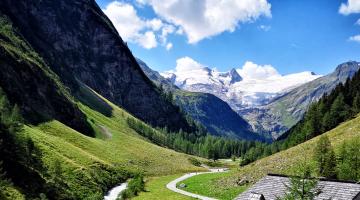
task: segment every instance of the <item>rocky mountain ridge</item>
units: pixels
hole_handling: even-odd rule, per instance
[[[187,91],[209,93],[218,97],[229,104],[237,113],[251,124],[253,131],[260,133],[266,137],[275,139],[299,121],[310,104],[318,99],[324,94],[331,91],[337,84],[345,82],[347,78],[352,77],[355,72],[360,68],[357,62],[348,62],[338,66],[334,72],[325,76],[317,75],[312,72],[304,72],[282,76],[271,77],[263,80],[249,79],[245,79],[240,76],[239,70],[233,69],[229,72],[221,73],[206,67],[181,72],[173,71],[161,73],[162,76],[180,88]]]
[[[185,91],[174,85],[172,81],[161,76],[158,72],[151,69],[146,63],[139,59],[137,60],[146,75],[157,85],[174,96],[174,103],[178,105],[185,113],[197,122],[203,125],[212,135],[223,136],[241,139],[255,140],[264,140],[264,138],[257,134],[251,131],[251,126],[233,110],[231,108],[228,104],[212,94],[197,92],[191,92]],[[235,71],[231,71],[235,80],[241,78]],[[225,78],[232,74],[224,74]]]

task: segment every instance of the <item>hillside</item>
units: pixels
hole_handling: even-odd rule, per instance
[[[234,189],[236,187],[241,187],[237,184],[242,180],[243,183],[245,180],[251,182],[248,186],[254,183],[264,176],[269,173],[293,175],[298,165],[307,161],[312,165],[314,165],[313,154],[316,142],[320,139],[320,135],[306,142],[286,150],[264,158],[243,167],[237,168],[232,170],[223,176],[219,177],[216,175],[208,175],[205,177],[195,177],[187,181],[189,182],[194,181],[195,183],[197,178],[208,180],[208,182],[203,182],[202,185],[208,187],[202,191],[204,191],[216,189],[217,193],[215,197],[221,198],[223,196],[227,196],[227,191]],[[329,138],[333,147],[337,153],[339,152],[342,144],[346,141],[351,141],[355,139],[360,139],[360,115],[354,119],[348,121],[325,133]],[[234,198],[235,196],[228,199]]]
[[[9,98],[12,103],[16,104],[22,109],[25,119],[29,122],[35,124],[47,121],[52,119],[56,119],[69,126],[88,135],[94,135],[83,114],[75,104],[67,89],[63,86],[58,77],[55,73],[51,71],[49,67],[46,63],[22,37],[13,26],[9,19],[0,14],[0,66],[1,70],[0,77],[0,85]]]
[[[304,84],[296,88],[277,98],[267,105],[250,110],[245,111],[240,115],[244,115],[246,119],[256,122],[258,130],[268,130],[272,137],[276,138],[300,121],[311,103],[318,101],[323,95],[330,92],[340,83],[344,83],[349,78],[353,77],[356,72],[360,69],[359,63],[353,61],[341,64],[337,66],[334,72]]]
[[[61,162],[61,185],[67,189],[63,195],[46,192],[42,186],[38,186],[26,189],[25,184],[41,184],[33,179],[27,179],[23,172],[15,169],[13,163],[5,162],[3,167],[16,186],[22,193],[28,197],[38,197],[41,191],[48,196],[49,194],[53,195],[51,199],[84,199],[88,198],[93,199],[100,199],[109,187],[122,182],[134,173],[142,172],[147,176],[164,175],[192,171],[203,170],[192,165],[188,159],[190,156],[167,149],[158,146],[149,142],[138,134],[127,125],[126,119],[132,116],[122,109],[104,99],[113,110],[111,117],[108,117],[78,102],[80,109],[87,117],[89,122],[96,132],[95,138],[85,136],[71,128],[56,120],[52,120],[35,126],[31,125],[26,125],[21,133],[18,133],[18,137],[31,139],[41,155],[42,167],[38,169],[39,175],[43,177],[42,181],[51,183],[55,167],[57,162]],[[87,88],[82,88],[83,91],[91,91]],[[93,98],[92,102],[97,102]]]
[[[94,0],[82,0],[68,1],[64,0],[54,1],[31,1],[23,0],[17,1],[5,0],[0,2],[0,11],[10,18],[18,32],[24,39],[44,61],[74,96],[79,88],[79,81],[87,85],[112,102],[128,111],[140,119],[156,127],[167,127],[175,131],[179,130],[190,131],[194,130],[189,125],[182,113],[178,112],[178,108],[163,98],[159,89],[155,87],[142,71],[128,47],[123,41],[110,21],[98,6]]]
[[[257,134],[251,131],[250,125],[235,112],[232,110],[228,104],[212,94],[181,91],[177,91],[174,95],[176,104],[178,105],[195,120],[198,121],[206,127],[209,132],[215,135],[219,136],[223,136],[241,139],[253,140],[255,139],[260,140],[264,140],[266,139]]]
[[[262,140],[266,139],[251,131],[250,125],[234,111],[231,108],[227,103],[214,95],[209,93],[193,92],[182,90],[175,85],[170,81],[161,76],[158,72],[153,70],[142,61],[139,59],[136,59],[146,75],[157,85],[163,88],[166,92],[170,92],[174,97],[174,103],[180,107],[187,115],[204,126],[210,134],[220,136],[224,136],[241,139],[248,139],[253,140],[255,139]]]

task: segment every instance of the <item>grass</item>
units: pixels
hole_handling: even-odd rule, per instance
[[[87,190],[100,191],[105,192],[106,189],[102,183],[108,181],[109,178],[115,178],[113,184],[117,184],[125,179],[128,173],[136,173],[140,172],[147,176],[160,176],[205,170],[203,168],[194,166],[190,163],[189,158],[194,156],[188,155],[155,145],[139,135],[127,125],[126,119],[131,116],[125,111],[104,99],[112,108],[112,116],[108,117],[78,102],[79,107],[86,115],[90,124],[95,128],[97,133],[101,132],[100,127],[106,127],[113,137],[105,139],[99,133],[97,138],[88,137],[78,132],[55,120],[40,124],[36,126],[25,125],[22,135],[30,137],[41,150],[43,162],[48,170],[52,169],[55,162],[60,161],[66,182],[70,186],[77,189],[79,193]],[[120,175],[113,176],[112,169],[121,170]]]
[[[42,149],[45,154],[45,160],[49,164],[54,157],[61,157],[73,168],[85,167],[94,162],[99,162],[104,164],[121,166],[127,169],[136,169],[141,171],[148,175],[161,175],[192,171],[201,169],[190,164],[188,160],[188,155],[179,153],[165,148],[160,147],[148,142],[131,129],[127,127],[126,123],[119,113],[127,114],[117,108],[114,117],[108,118],[98,113],[91,110],[87,106],[82,106],[82,109],[95,123],[106,127],[113,135],[112,139],[104,140],[96,138],[90,138],[72,129],[57,121],[53,121],[41,124],[35,127],[26,126],[25,130],[35,141]]]
[[[133,200],[185,200],[193,200],[194,198],[189,197],[173,192],[166,188],[166,184],[179,177],[183,175],[181,174],[175,174],[177,175],[172,175],[156,177],[152,177],[147,180],[146,185],[146,192],[142,192],[138,197],[133,198]]]
[[[192,178],[187,179],[180,183],[178,184],[185,183],[186,187],[182,189],[184,190],[193,193],[216,198],[223,200],[231,200],[235,198],[240,193],[246,190],[248,186],[246,185],[239,187],[224,187],[220,188],[216,186],[217,185],[213,183],[218,179],[223,178],[230,175],[229,171],[224,173],[219,173],[203,174],[191,177]]]
[[[310,165],[314,166],[313,153],[315,145],[319,137],[316,137],[306,142],[268,157],[261,159],[241,168],[238,167],[234,168],[229,172],[225,174],[210,174],[195,176],[183,182],[189,186],[185,189],[199,194],[211,194],[213,197],[221,199],[227,199],[227,195],[233,191],[241,192],[243,186],[238,186],[237,181],[244,179],[249,180],[251,185],[269,173],[285,174],[289,175],[293,174],[298,164],[307,160]],[[335,150],[338,151],[342,143],[360,137],[360,115],[359,117],[343,123],[334,129],[325,133],[329,138]]]

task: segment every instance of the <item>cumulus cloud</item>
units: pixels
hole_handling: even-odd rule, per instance
[[[352,41],[360,43],[360,35],[357,35],[350,37],[349,40]]]
[[[119,1],[114,1],[109,3],[103,11],[107,15],[114,25],[117,30],[124,41],[131,42],[139,45],[144,48],[149,49],[157,47],[159,42],[162,46],[166,47],[167,43],[167,38],[168,34],[174,32],[174,27],[170,28],[169,29],[170,25],[157,18],[149,19],[143,19],[139,17],[136,10],[133,5]]]
[[[163,26],[163,22],[159,19],[154,19],[147,21],[147,26],[149,26],[152,30],[156,31],[160,30]]]
[[[121,36],[125,41],[132,40],[136,40],[140,33],[139,33],[144,27],[146,23],[138,17],[136,11],[132,5],[116,1],[113,2],[107,5],[107,7],[103,10],[104,12],[109,18],[110,19]]]
[[[339,12],[340,13],[344,15],[348,15],[354,13],[360,13],[360,1],[358,0],[348,0],[347,3],[343,3],[340,5]]]
[[[250,22],[255,20],[261,16],[271,17],[271,4],[266,1],[268,0],[225,0],[227,1],[211,0],[196,1],[186,0],[169,0],[165,1],[161,0],[137,0],[138,3],[151,5],[156,14],[166,21],[177,26],[186,34],[189,43],[196,43],[202,39],[217,35],[225,31],[233,32],[240,23]]]
[[[250,61],[247,61],[242,67],[241,69],[237,69],[237,72],[245,79],[257,79],[262,80],[266,79],[275,78],[281,77],[281,76],[278,72],[273,66],[269,65],[259,65],[254,63]]]
[[[155,32],[149,31],[146,32],[137,39],[138,43],[143,47],[147,49],[149,49],[157,47],[157,42],[156,37],[154,33]]]
[[[259,65],[255,63],[250,61],[246,61],[244,65],[240,68],[236,69],[240,76],[245,80],[262,80],[277,79],[283,77],[273,66],[269,65]],[[177,73],[198,73],[200,72],[195,72],[193,71],[204,70],[208,71],[209,67],[198,62],[189,57],[186,56],[178,59],[177,58],[175,71],[171,71]],[[214,71],[217,71],[216,68],[213,68]]]
[[[201,64],[189,57],[184,57],[182,58],[177,59],[176,64],[176,72],[185,72],[204,69],[207,67]]]

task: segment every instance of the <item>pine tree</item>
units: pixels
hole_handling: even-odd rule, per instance
[[[345,120],[350,114],[350,110],[348,105],[345,103],[344,96],[341,92],[336,98],[331,106],[330,111],[331,118],[332,120],[330,122],[330,127],[332,128],[336,126],[341,122]]]
[[[360,92],[357,92],[355,97],[353,101],[353,106],[352,104],[353,108],[353,112],[356,114],[358,114],[360,111]]]
[[[349,142],[344,143],[340,151],[338,169],[339,174],[339,178],[347,180],[351,180],[358,181],[360,180],[360,150],[359,148],[360,144],[360,140],[356,139]]]
[[[329,139],[326,135],[322,135],[318,141],[315,148],[314,157],[317,163],[318,170],[318,174],[325,177],[330,178],[336,178],[336,161],[335,154],[333,150]]]
[[[287,192],[285,196],[281,198],[276,199],[278,200],[313,200],[320,192],[321,194],[321,189],[317,188],[318,182],[318,180],[311,178],[311,172],[310,168],[306,165],[302,166],[300,166],[297,173],[299,175],[290,178],[290,184],[286,185],[287,189]]]

